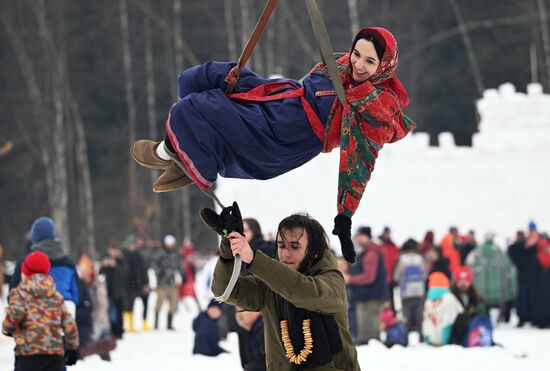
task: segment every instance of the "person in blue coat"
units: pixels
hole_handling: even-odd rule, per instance
[[[201,312],[194,320],[192,326],[195,333],[195,339],[193,351],[193,354],[201,354],[207,356],[216,356],[227,351],[220,347],[218,343],[220,340],[220,331],[218,321],[222,315],[220,303],[214,299],[209,304],[206,311]]]
[[[57,290],[63,297],[70,312],[75,316],[76,307],[80,301],[80,295],[78,277],[74,262],[67,256],[61,241],[57,240],[55,223],[50,217],[40,217],[33,222],[31,229],[31,243],[30,252],[37,251],[42,251],[47,255],[51,262],[51,268],[49,274],[53,279]],[[21,280],[21,266],[27,254],[18,260],[9,284],[9,289],[15,288]]]
[[[48,274],[53,278],[57,291],[62,295],[65,301],[65,305],[74,318],[76,317],[76,308],[80,302],[79,279],[74,262],[66,255],[62,242],[57,240],[55,223],[50,217],[39,217],[32,223],[30,234],[30,248],[27,249],[25,255],[18,260],[15,267],[9,283],[9,291],[17,287],[22,279],[21,274],[21,267],[27,255],[35,251],[40,251],[46,254],[50,260],[51,266],[50,270]]]

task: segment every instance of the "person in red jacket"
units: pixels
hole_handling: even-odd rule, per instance
[[[387,273],[386,281],[388,285],[388,300],[390,301],[392,309],[395,309],[393,297],[394,281],[394,270],[398,260],[400,251],[399,249],[393,241],[391,237],[391,230],[388,226],[384,227],[382,235],[379,238],[381,242],[381,248],[383,253],[384,261],[385,266]]]
[[[351,274],[344,274],[345,281],[350,288],[350,301],[355,306],[357,325],[357,330],[356,345],[366,344],[371,339],[380,339],[380,316],[387,293],[386,272],[382,251],[380,246],[372,242],[371,230],[370,227],[360,227],[355,236],[355,242],[360,252],[357,263],[352,267]]]

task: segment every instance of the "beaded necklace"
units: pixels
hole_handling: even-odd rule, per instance
[[[311,336],[311,331],[310,327],[311,319],[306,319],[302,321],[302,327],[304,338],[304,348],[296,356],[288,331],[288,324],[287,320],[280,320],[281,333],[283,344],[285,349],[286,357],[293,363],[298,364],[305,363],[307,359],[308,355],[312,353],[313,345],[313,340]]]

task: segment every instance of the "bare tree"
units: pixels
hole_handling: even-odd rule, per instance
[[[41,44],[44,49],[45,58],[51,71],[51,95],[53,106],[53,125],[51,135],[51,147],[53,155],[51,164],[52,168],[52,176],[49,180],[52,182],[49,194],[51,214],[56,223],[58,234],[67,246],[71,246],[68,224],[68,207],[69,203],[68,194],[67,161],[64,108],[64,89],[65,85],[64,62],[66,55],[65,51],[61,48],[55,51],[47,46],[53,44],[53,39],[46,16],[46,8],[44,0],[39,0],[34,8],[38,24],[39,35],[42,42]]]
[[[285,1],[280,3],[280,8],[282,15],[286,20],[289,26],[300,46],[304,54],[310,56],[312,62],[317,63],[318,61],[318,53],[313,47],[311,42],[304,36],[304,32],[299,25],[293,13]]]
[[[62,119],[74,125],[63,125],[65,142],[72,144],[71,150],[74,146],[75,155],[68,151],[65,144],[65,151],[66,155],[65,168],[69,168],[67,162],[74,159],[77,177],[67,177],[67,169],[64,176],[67,180],[67,186],[65,198],[67,198],[67,216],[68,218],[70,201],[68,189],[71,183],[76,183],[77,190],[76,194],[77,204],[75,208],[80,216],[80,223],[72,228],[73,235],[82,236],[80,243],[85,245],[85,249],[90,255],[95,256],[95,231],[93,197],[85,131],[78,103],[72,90],[66,56],[64,35],[62,34],[55,38],[49,21],[47,22],[45,3],[41,2],[35,9],[44,41],[43,45],[54,58],[59,82],[58,90],[54,95],[56,99],[56,112],[62,112],[56,113],[57,121]],[[70,247],[69,238],[70,234],[67,230],[64,240]],[[59,136],[56,140],[63,140]],[[58,147],[58,142],[53,144]],[[69,223],[67,219],[67,228]]]
[[[80,229],[73,234],[84,237],[82,241],[91,255],[95,256],[95,235],[92,188],[88,157],[85,131],[77,101],[72,91],[66,58],[65,43],[62,35],[58,36],[55,43],[53,33],[46,16],[46,9],[45,4],[42,0],[35,9],[39,27],[39,32],[43,41],[42,45],[54,64],[54,79],[53,92],[56,122],[56,133],[62,133],[53,137],[56,156],[63,156],[63,161],[58,161],[56,166],[63,167],[58,181],[63,182],[64,177],[67,185],[64,190],[60,187],[56,188],[65,195],[59,196],[63,200],[61,205],[66,210],[55,218],[64,229],[60,231],[63,241],[70,247],[70,234],[68,230],[68,219],[70,202],[68,188],[70,181],[75,182],[78,190],[76,196],[78,205],[76,209],[80,216],[81,223],[73,229]],[[76,162],[76,171],[78,175],[78,180],[67,177],[67,162],[74,158]],[[74,145],[75,157],[67,151],[67,139]],[[74,126],[65,126],[66,121],[72,122]],[[66,131],[75,134],[69,136]],[[67,218],[64,222],[63,217]]]
[[[232,6],[233,2],[231,1],[224,1],[224,14],[227,38],[228,38],[228,45],[229,59],[232,61],[236,61],[238,57],[237,50],[237,41],[235,29],[235,23],[234,19]]]
[[[252,24],[250,18],[250,6],[248,0],[239,0],[240,9],[241,17],[241,44],[243,49],[249,38],[252,28]],[[255,69],[255,58],[252,54],[248,62],[249,69]]]
[[[183,68],[183,45],[181,21],[182,13],[182,4],[181,0],[173,0],[174,22],[174,29],[173,36],[174,40],[175,60],[176,68],[181,69]]]
[[[84,237],[85,248],[92,258],[97,257],[96,250],[94,212],[93,194],[86,139],[86,135],[84,125],[78,104],[75,98],[68,80],[68,74],[65,70],[67,76],[65,94],[65,101],[69,103],[73,123],[75,128],[76,138],[76,142],[75,146],[77,170],[79,178],[78,185],[78,190],[79,210],[83,224],[81,227],[81,233]]]
[[[183,48],[177,45],[183,45],[183,40],[181,34],[181,25],[180,20],[181,16],[181,12],[176,9],[181,6],[181,0],[173,0],[175,17],[174,24],[173,37],[175,41],[175,48],[174,53],[176,66],[179,70],[183,68]],[[189,188],[188,186],[181,191],[181,201],[183,217],[183,235],[187,237],[191,235],[191,200]]]
[[[123,66],[125,91],[128,119],[128,145],[132,146],[136,139],[136,104],[135,104],[132,67],[132,56],[130,47],[129,30],[128,13],[126,0],[119,0],[120,23],[122,40]],[[137,181],[136,170],[136,166],[133,160],[129,156],[128,163],[128,201],[130,216],[130,225],[132,224],[133,216],[136,211],[136,185]]]
[[[548,24],[549,21],[545,4],[544,0],[537,0],[537,4],[539,12],[542,40],[544,53],[544,57],[546,68],[547,86],[550,90],[550,34]]]
[[[456,0],[449,0],[451,6],[456,20],[458,24],[461,36],[467,53],[468,59],[475,83],[478,91],[479,97],[481,97],[485,88],[483,83],[481,71],[478,64],[477,59],[473,45],[463,17],[459,7]]]
[[[265,70],[266,76],[275,73],[274,68],[275,70],[275,28],[277,25],[277,23],[273,22],[267,26],[266,33],[266,38],[267,40],[265,57],[266,55],[266,61]]]
[[[400,53],[400,62],[408,61],[411,57],[416,56],[418,52],[424,51],[438,44],[446,41],[451,38],[458,36],[464,30],[468,32],[476,30],[491,29],[501,27],[514,26],[524,24],[532,20],[531,16],[527,15],[520,15],[518,16],[506,17],[478,20],[480,21],[471,21],[464,24],[462,29],[458,26],[446,29],[427,37],[421,39],[415,48],[409,48],[410,52]]]
[[[357,4],[357,0],[348,0],[348,6],[350,22],[350,29],[351,37],[353,38],[357,32],[360,26],[359,21],[359,10]]]
[[[153,48],[151,26],[150,18],[146,16],[144,22],[145,46],[144,44],[145,62],[146,94],[147,94],[147,108],[148,130],[149,138],[157,138],[158,134],[156,128],[156,94],[154,69]],[[159,195],[152,193],[152,200],[153,235],[158,236],[160,235],[160,202]],[[156,180],[159,175],[159,171],[154,170],[150,172],[151,185]]]

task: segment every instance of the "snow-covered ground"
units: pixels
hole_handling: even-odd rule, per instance
[[[437,348],[417,343],[407,348],[398,346],[388,350],[380,343],[376,342],[358,348],[359,360],[362,370],[388,371],[392,370],[406,371],[410,370],[435,371],[491,370],[506,371],[545,371],[550,369],[550,330],[542,330],[531,328],[518,329],[506,324],[500,324],[495,331],[495,339],[502,347],[467,349],[457,346],[448,346]],[[166,315],[161,315],[160,331],[142,332],[126,334],[112,354],[112,362],[101,361],[97,355],[89,357],[68,369],[73,371],[120,370],[145,371],[156,370],[160,371],[203,370],[241,371],[236,336],[232,333],[221,345],[231,352],[214,358],[192,355],[193,337],[191,321],[198,312],[192,302],[186,302],[188,309],[184,305],[180,305],[180,311],[175,318],[176,332],[164,330]],[[13,340],[0,335],[0,370],[10,370],[13,363]],[[135,308],[139,312],[139,301]],[[155,298],[150,297],[152,304]]]

